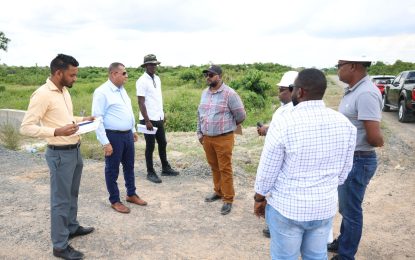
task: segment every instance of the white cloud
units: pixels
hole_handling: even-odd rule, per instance
[[[306,0],[277,1],[271,0],[227,0],[212,0],[208,2],[193,0],[155,0],[151,1],[133,0],[115,1],[99,0],[61,2],[49,0],[28,1],[16,0],[6,2],[0,17],[0,28],[10,40],[8,53],[0,51],[1,63],[26,66],[37,65],[47,66],[52,58],[58,53],[70,54],[77,58],[82,66],[106,66],[114,61],[120,61],[129,66],[139,66],[145,54],[154,53],[166,65],[200,65],[210,62],[234,64],[260,62],[274,62],[286,65],[310,67],[323,67],[332,66],[340,55],[367,55],[386,62],[393,62],[398,59],[415,62],[415,2],[408,0],[391,1],[385,0],[350,1]]]

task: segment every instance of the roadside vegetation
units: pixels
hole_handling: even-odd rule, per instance
[[[247,119],[243,122],[244,127],[255,126],[258,121],[269,122],[275,109],[279,106],[277,85],[283,73],[294,68],[277,64],[267,63],[256,63],[254,64],[232,65],[221,65],[224,72],[224,82],[234,88],[242,99],[247,111]],[[202,75],[202,71],[207,65],[202,66],[178,67],[159,66],[158,73],[162,80],[164,107],[166,114],[166,127],[168,132],[195,132],[197,123],[197,109],[202,91],[206,86],[205,80]],[[5,108],[26,110],[31,95],[34,90],[44,83],[49,74],[49,68],[36,66],[32,67],[21,67],[0,65],[0,108]],[[95,89],[107,80],[107,69],[100,67],[80,67],[78,76],[78,80],[70,90],[74,107],[74,115],[89,115],[91,111],[92,96]],[[86,158],[97,159],[102,159],[102,150],[93,132],[82,136],[82,153]],[[370,67],[370,74],[390,74],[394,75],[403,70],[415,69],[415,64],[400,61],[396,61],[393,65],[387,65],[379,62]],[[135,90],[135,83],[145,70],[141,68],[127,68],[129,79],[125,87],[132,101],[133,108],[138,119],[138,107]],[[336,88],[329,88],[330,96],[336,96],[341,97],[342,91]],[[335,107],[339,104],[333,98],[325,99],[328,106]],[[6,127],[6,136],[14,142],[14,134]],[[323,70],[328,74],[335,74],[338,72],[333,68]]]

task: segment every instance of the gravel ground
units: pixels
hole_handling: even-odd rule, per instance
[[[163,184],[153,184],[145,179],[143,137],[136,145],[136,184],[139,195],[150,203],[147,207],[131,206],[131,213],[126,215],[115,212],[108,203],[103,171],[104,165],[102,161],[84,160],[84,168],[80,191],[78,219],[82,225],[95,227],[96,231],[90,235],[73,239],[71,245],[85,253],[87,259],[269,259],[269,240],[262,236],[263,219],[257,219],[253,214],[253,192],[254,176],[246,172],[256,169],[264,139],[257,136],[255,128],[244,128],[244,135],[237,136],[234,154],[234,164],[236,197],[232,212],[225,216],[220,215],[221,202],[205,203],[203,198],[212,192],[210,171],[204,157],[203,149],[198,143],[194,133],[168,133],[169,149],[168,154],[171,164],[182,173],[177,177],[163,177]],[[379,165],[377,173],[368,186],[364,203],[364,223],[363,237],[356,257],[360,260],[385,259],[415,259],[415,250],[412,243],[415,239],[415,219],[413,215],[415,205],[414,136],[415,124],[400,124],[393,114],[384,114],[384,134],[388,137],[384,148],[378,149]],[[0,200],[2,206],[0,210],[0,259],[53,259],[50,238],[49,173],[42,153],[34,154],[6,150],[0,146]],[[340,218],[337,214],[334,223],[334,236],[338,235]],[[123,179],[120,175],[119,186],[122,195],[125,191]]]

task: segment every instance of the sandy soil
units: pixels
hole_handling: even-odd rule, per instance
[[[74,247],[84,252],[87,259],[269,259],[269,239],[262,236],[263,219],[257,219],[253,214],[253,191],[254,175],[246,172],[256,168],[264,138],[257,137],[255,128],[246,128],[243,136],[238,136],[234,156],[236,198],[232,212],[226,216],[220,215],[221,202],[205,203],[203,198],[212,191],[210,172],[201,147],[192,133],[168,133],[170,162],[182,173],[177,177],[163,177],[163,184],[154,184],[147,181],[144,174],[143,137],[137,144],[136,182],[138,194],[150,203],[146,208],[125,203],[133,209],[129,215],[118,214],[109,207],[103,172],[104,162],[85,160],[79,200],[79,221],[83,225],[96,227],[96,231],[89,235],[71,240]],[[377,173],[369,185],[364,203],[364,231],[357,259],[415,259],[414,240],[415,220],[413,216],[415,205],[415,171],[412,167],[414,160],[415,124],[402,124],[397,121],[395,112],[384,114],[383,127],[387,142],[384,148],[378,149],[379,165]],[[0,210],[0,259],[52,259],[50,238],[49,173],[42,153],[37,154],[9,151],[0,146],[0,200],[2,206]],[[335,237],[338,233],[340,216],[336,216],[334,227]],[[119,184],[121,195],[125,192],[123,179],[120,175]]]

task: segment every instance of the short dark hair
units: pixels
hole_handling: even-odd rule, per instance
[[[62,54],[58,54],[51,62],[50,67],[52,76],[57,70],[65,70],[69,68],[69,65],[71,65],[75,67],[78,67],[79,65],[78,61],[73,57],[68,55]]]
[[[113,71],[118,69],[120,66],[125,67],[122,63],[118,62],[114,62],[112,63],[111,63],[108,69],[108,71],[109,73]]]
[[[300,72],[299,73],[297,78],[295,81],[295,85],[304,89],[307,90],[307,91],[309,95],[309,99],[322,99],[324,95],[325,91],[327,87],[327,81],[325,76],[323,72],[317,69],[313,68],[308,68],[310,69],[305,69]]]

